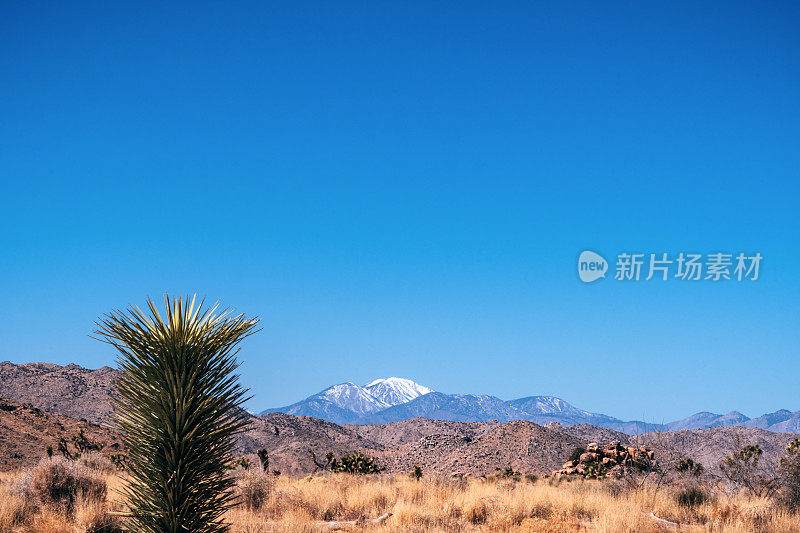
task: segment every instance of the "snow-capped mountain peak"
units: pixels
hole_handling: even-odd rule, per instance
[[[351,382],[347,382],[332,386],[319,393],[317,397],[324,399],[339,407],[352,411],[361,415],[368,413],[376,412],[391,406],[389,404],[376,397],[364,388],[357,385]]]
[[[560,398],[551,396],[533,396],[509,402],[522,407],[529,412],[550,415],[571,415],[584,416],[591,415],[591,413],[576,408],[567,402]]]
[[[374,397],[382,402],[392,406],[403,404],[408,402],[420,396],[433,392],[430,388],[420,385],[411,380],[402,378],[391,377],[389,378],[376,379],[364,386],[365,390]]]

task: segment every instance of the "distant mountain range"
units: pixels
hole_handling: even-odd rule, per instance
[[[264,413],[275,412],[304,416],[312,416],[340,424],[359,423],[373,415],[400,405],[407,405],[416,399],[433,391],[410,380],[392,377],[384,379],[377,379],[362,387],[351,382],[334,385],[295,404],[281,408],[264,411]]]
[[[626,421],[607,415],[580,409],[559,398],[550,396],[533,396],[507,401],[490,395],[448,394],[438,392],[407,379],[393,377],[375,380],[363,386],[351,382],[335,385],[294,404],[265,411],[315,417],[339,424],[383,424],[408,420],[415,417],[456,422],[477,422],[526,420],[539,424],[556,422],[563,426],[588,424],[632,435],[650,431],[689,430],[736,426],[786,433],[800,433],[800,411],[781,410],[751,419],[736,410],[726,414],[699,412],[687,418],[664,424]],[[3,361],[0,365],[0,397],[21,403],[28,403],[46,411],[98,423],[106,422],[111,409],[110,397],[114,392],[115,370],[106,366],[93,371],[74,364],[64,366],[48,363],[15,364]]]
[[[316,469],[308,450],[338,455],[359,451],[375,457],[390,473],[407,473],[417,464],[426,472],[488,474],[509,466],[521,472],[542,474],[559,467],[576,448],[591,442],[619,441],[626,444],[651,446],[668,464],[687,455],[703,463],[710,478],[719,479],[718,461],[745,443],[759,444],[765,452],[762,460],[773,465],[791,439],[800,436],[789,431],[797,426],[799,414],[783,410],[750,420],[737,411],[724,415],[703,412],[670,424],[661,425],[630,422],[576,408],[558,397],[536,396],[507,401],[492,396],[444,394],[401,378],[378,379],[363,386],[348,383],[337,385],[278,411],[294,411],[302,417],[276,412],[249,417],[248,429],[236,437],[236,454],[253,454],[260,449],[268,449],[271,467],[286,473],[305,475]],[[60,438],[68,439],[82,429],[92,439],[105,444],[102,454],[123,451],[117,434],[98,425],[108,420],[117,372],[109,367],[93,370],[74,365],[61,366],[47,363],[14,364],[0,362],[0,471],[30,466],[39,461],[47,445],[55,446]],[[353,423],[341,425],[327,420],[336,416]],[[666,429],[673,427],[677,430],[639,434],[645,429]]]
[[[417,417],[458,422],[476,422],[525,420],[541,424],[556,422],[564,426],[589,424],[629,434],[657,431],[674,431],[736,426],[764,429],[775,432],[800,432],[800,411],[781,410],[751,419],[736,410],[723,415],[707,412],[700,412],[687,418],[663,424],[640,421],[624,421],[604,414],[594,413],[577,408],[560,398],[549,396],[533,396],[507,401],[488,395],[445,394],[420,385],[409,379],[392,377],[376,380],[364,386],[349,382],[332,386],[292,405],[266,410],[262,414],[277,412],[299,416],[310,416],[341,424],[381,424],[402,421]]]

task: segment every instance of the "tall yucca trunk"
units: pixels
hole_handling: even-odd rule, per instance
[[[247,424],[242,407],[247,391],[238,384],[236,353],[238,343],[254,331],[258,320],[232,315],[227,311],[215,314],[217,307],[195,306],[195,299],[166,297],[164,318],[148,298],[149,315],[132,305],[127,311],[113,311],[98,320],[97,338],[115,346],[119,352],[118,398],[114,398],[113,424],[121,431],[128,456],[127,468],[129,478],[123,489],[129,511],[127,526],[133,531],[158,533],[217,532],[228,530],[223,515],[236,501],[229,469],[234,438]]]

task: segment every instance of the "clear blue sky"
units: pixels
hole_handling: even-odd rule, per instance
[[[800,409],[799,283],[800,111],[800,5],[786,2],[475,3],[353,2],[154,3],[4,2],[0,8],[0,247],[0,359],[80,364],[91,367],[114,363],[114,352],[88,337],[98,314],[164,293],[197,293],[262,317],[264,330],[243,345],[243,382],[253,390],[252,410],[285,405],[336,382],[402,375],[444,392],[487,393],[506,399],[535,394],[554,394],[584,408],[626,418],[675,419],[699,410],[740,410],[751,416],[781,408]],[[621,283],[608,279],[586,286],[576,278],[576,255],[587,247],[610,256],[618,252],[762,252],[761,280],[749,283]]]

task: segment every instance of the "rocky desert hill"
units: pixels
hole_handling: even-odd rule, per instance
[[[586,442],[565,433],[550,429],[528,421],[511,421],[488,429],[475,437],[460,437],[450,434],[437,434],[424,437],[415,442],[404,444],[382,455],[386,465],[391,471],[408,472],[416,465],[422,466],[425,471],[479,475],[488,474],[510,467],[519,472],[542,474],[550,472],[564,462],[576,447],[585,446]]]
[[[706,466],[707,476],[718,477],[722,474],[716,465],[724,457],[748,444],[759,444],[764,451],[763,463],[776,464],[789,442],[799,435],[773,432],[756,428],[730,427],[650,433],[634,437],[615,431],[586,424],[565,427],[553,422],[543,426],[527,421],[461,423],[420,418],[385,424],[341,426],[318,418],[271,413],[253,418],[251,429],[240,439],[242,453],[253,453],[261,448],[267,449],[276,468],[285,472],[306,473],[314,470],[308,451],[313,450],[320,459],[329,451],[337,455],[354,451],[377,457],[389,472],[406,473],[418,464],[426,471],[447,474],[460,473],[477,475],[494,473],[496,469],[510,467],[524,473],[547,473],[560,467],[576,447],[585,447],[590,442],[606,443],[618,441],[625,445],[645,445],[656,451],[657,457],[663,464],[672,464],[680,458],[690,457]]]
[[[85,436],[92,442],[102,446],[101,454],[115,453],[121,450],[120,440],[112,432],[93,423],[64,416],[45,412],[29,404],[23,404],[0,399],[0,471],[4,471],[32,465],[45,456],[45,448],[49,445],[53,447],[54,453],[58,453],[58,442],[61,437],[69,443],[73,435],[78,435],[82,429]],[[68,444],[71,454],[76,451],[74,445]]]
[[[718,475],[717,463],[725,456],[747,444],[759,444],[764,450],[764,461],[773,464],[782,453],[787,443],[798,435],[791,433],[776,433],[758,428],[737,426],[657,432],[634,436],[591,424],[562,425],[554,420],[544,425],[522,420],[501,422],[496,420],[483,422],[434,420],[418,417],[380,424],[342,425],[309,416],[297,416],[275,412],[251,417],[251,428],[237,439],[239,453],[253,453],[263,448],[270,453],[271,468],[288,473],[308,473],[315,469],[308,450],[313,450],[321,460],[329,451],[338,456],[355,451],[378,457],[390,472],[407,472],[416,464],[431,472],[490,474],[498,468],[510,467],[524,473],[546,473],[561,466],[574,448],[591,442],[606,443],[614,441],[632,445],[644,444],[656,450],[662,461],[670,462],[685,455],[701,462],[710,475]],[[108,366],[92,371],[74,364],[63,366],[46,363],[0,363],[0,397],[11,399],[8,410],[0,411],[0,459],[0,469],[37,461],[47,444],[52,444],[61,436],[68,438],[82,427],[97,438],[109,440],[114,437],[93,424],[106,421],[111,409],[110,401],[116,372]],[[434,392],[417,397],[410,402],[439,398]],[[537,399],[525,401],[541,404],[543,399]]]
[[[473,439],[499,425],[501,422],[457,422],[427,419],[416,417],[408,420],[385,424],[359,425],[350,425],[344,426],[365,438],[389,446],[395,446],[414,442],[431,435],[451,435],[457,437],[466,437]]]
[[[764,452],[760,462],[766,465],[775,465],[780,457],[784,455],[787,444],[795,438],[800,438],[800,434],[790,433],[778,433],[758,428],[748,428],[740,426],[648,433],[631,438],[632,443],[643,444],[656,451],[662,461],[673,461],[683,457],[689,457],[703,464],[709,474],[717,476],[721,475],[718,465],[721,459],[746,445],[759,444]]]
[[[435,421],[420,418],[396,423],[370,426],[342,426],[311,417],[270,413],[253,419],[250,430],[239,439],[241,453],[253,453],[262,448],[268,450],[270,457],[270,468],[292,473],[308,473],[315,469],[308,450],[313,450],[320,461],[328,451],[337,455],[358,451],[377,458],[389,473],[408,473],[416,465],[422,466],[424,471],[447,474],[460,473],[477,475],[490,474],[510,466],[520,472],[544,474],[559,466],[576,447],[587,445],[585,440],[526,421],[516,421],[504,423],[466,423]]]
[[[267,449],[270,459],[270,469],[275,469],[285,473],[308,473],[313,471],[315,467],[310,455],[309,450],[316,452],[319,460],[323,461],[326,453],[331,452],[338,457],[344,454],[359,451],[371,455],[375,455],[384,450],[385,446],[379,443],[363,437],[351,429],[323,420],[310,417],[289,415],[281,413],[272,413],[258,417],[252,416],[249,430],[237,438],[237,447],[240,454],[254,454],[261,449]]]
[[[83,418],[94,423],[99,423],[106,420],[111,410],[110,396],[114,389],[113,385],[116,374],[115,370],[106,366],[96,370],[90,370],[74,364],[64,366],[48,363],[36,363],[16,364],[5,361],[0,363],[0,397],[22,403],[29,403],[49,413],[56,413],[79,419]]]
[[[557,422],[548,422],[544,427],[566,433],[583,441],[588,442],[607,443],[617,441],[624,444],[628,444],[631,438],[628,434],[612,430],[607,428],[595,426],[590,424],[581,424],[564,427]]]

